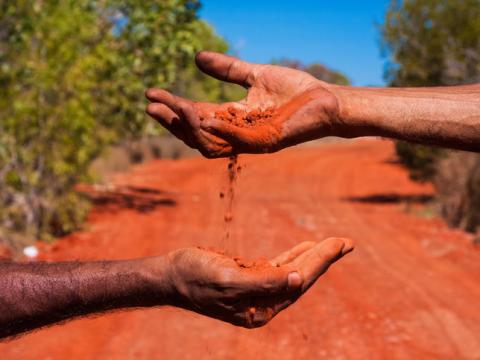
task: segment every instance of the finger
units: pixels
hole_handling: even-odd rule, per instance
[[[145,96],[149,101],[154,102],[160,102],[166,104],[167,106],[174,107],[172,106],[176,104],[176,102],[183,98],[178,97],[167,91],[162,89],[154,88],[150,88],[145,91]]]
[[[178,118],[178,115],[167,106],[163,104],[159,103],[151,103],[147,105],[146,111],[148,115],[149,115],[166,127],[170,127],[175,122],[175,118]]]
[[[169,131],[173,133],[176,136],[182,139],[184,136],[182,133],[181,128],[178,123],[178,115],[165,105],[160,103],[152,103],[147,105],[146,111],[148,115],[149,115],[156,120]]]
[[[354,245],[352,241],[348,239],[338,238],[330,238],[323,241],[314,247],[299,256],[289,264],[291,266],[299,270],[304,279],[302,286],[302,292],[304,292],[323,274],[328,270],[329,266],[346,254],[353,250]]]
[[[189,100],[175,95],[165,90],[152,88],[146,91],[146,96],[150,101],[162,103],[166,105],[174,111],[181,119],[186,121],[181,121],[181,124],[189,134],[193,129],[198,129],[199,127],[200,121],[196,112],[195,111],[193,102]]]
[[[201,51],[196,56],[195,60],[198,67],[201,71],[220,80],[235,83],[245,87],[248,87],[252,85],[254,80],[254,70],[258,65],[242,61],[236,58],[224,54],[206,51]]]
[[[227,142],[213,135],[202,130],[199,130],[198,137],[200,145],[199,150],[205,157],[210,158],[218,158],[231,156],[233,152],[232,146]]]
[[[305,241],[284,252],[276,257],[270,261],[273,266],[279,266],[290,262],[303,253],[318,244],[317,242],[313,241]]]
[[[241,284],[237,284],[242,288],[243,295],[250,297],[253,296],[266,296],[290,293],[301,288],[303,283],[303,279],[300,273],[296,271],[292,268],[287,266],[277,267],[270,267],[257,269],[251,268],[243,271],[243,275]]]
[[[178,114],[180,110],[181,105],[192,105],[191,101],[175,95],[165,90],[161,89],[153,88],[149,88],[151,89],[146,90],[145,94],[146,98],[152,102],[157,102],[165,104]]]
[[[152,103],[147,105],[146,113],[152,117],[156,120],[170,132],[175,136],[186,143],[189,147],[196,148],[195,143],[187,134],[189,133],[185,129],[180,120],[179,116],[167,106],[163,104],[159,103]]]
[[[186,122],[183,122],[185,129],[190,131],[198,131],[200,124],[199,116],[197,114],[192,103],[183,101],[178,104],[177,108],[177,112],[182,119],[186,120]]]
[[[248,144],[252,140],[252,136],[248,130],[239,127],[231,124],[225,121],[217,119],[207,119],[200,123],[201,129],[222,139],[228,142],[233,145],[237,145]]]

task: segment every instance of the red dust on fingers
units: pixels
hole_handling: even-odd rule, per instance
[[[214,118],[209,118],[202,121],[200,125],[202,130],[223,139],[231,144],[237,152],[262,153],[272,152],[274,149],[274,144],[278,143],[279,134],[279,130],[272,121],[276,113],[273,108],[268,108],[264,110],[258,110],[246,111],[232,107],[215,111]]]

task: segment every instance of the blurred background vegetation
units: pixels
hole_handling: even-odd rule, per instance
[[[89,200],[74,188],[78,183],[92,181],[92,161],[106,155],[104,151],[116,143],[133,147],[133,160],[140,161],[143,154],[134,151],[135,140],[160,135],[161,128],[145,116],[144,89],[154,86],[166,88],[178,94],[198,100],[213,101],[226,101],[240,99],[246,91],[236,85],[226,84],[201,74],[193,65],[194,52],[203,49],[227,52],[230,46],[215,33],[211,26],[198,18],[199,0],[164,0],[160,1],[120,0],[17,0],[13,1],[0,1],[0,240],[15,250],[35,239],[48,240],[75,230],[81,225],[89,209]],[[312,65],[318,76],[331,76],[326,68]]]
[[[67,0],[63,1],[45,0],[22,1],[0,1],[0,224],[4,239],[20,233],[30,238],[47,239],[67,233],[80,226],[88,209],[88,201],[73,188],[79,182],[89,180],[89,166],[96,157],[100,156],[107,145],[153,133],[159,128],[145,117],[144,89],[151,86],[180,89],[190,96],[211,100],[222,99],[228,92],[221,83],[197,77],[192,67],[192,57],[197,50],[205,48],[225,52],[229,47],[207,24],[196,18],[199,2],[187,0],[151,1]]]
[[[180,95],[199,100],[219,102],[237,100],[246,93],[238,86],[219,82],[198,72],[193,62],[195,52],[202,49],[229,53],[229,44],[215,33],[211,26],[198,18],[200,2],[196,0],[118,0],[32,0],[0,1],[0,240],[16,250],[33,239],[48,240],[75,230],[81,225],[89,208],[89,200],[74,188],[80,183],[92,181],[92,163],[106,157],[107,149],[120,145],[130,148],[132,161],[141,161],[143,156],[137,142],[161,136],[161,128],[145,116],[144,90],[152,86],[166,88]],[[480,4],[478,0],[406,0],[392,2],[380,29],[385,53],[389,59],[386,75],[390,86],[437,86],[480,82]],[[438,192],[438,202],[441,212],[451,225],[474,231],[480,222],[480,161],[478,155],[443,150],[399,142],[396,146],[400,160],[409,168],[412,178],[421,181],[432,181]],[[305,65],[294,59],[281,59],[272,62],[306,71],[323,80],[339,84],[348,84],[349,80],[342,74],[317,63]]]
[[[384,50],[391,60],[387,65],[386,77],[390,86],[443,86],[480,83],[480,0],[406,0],[404,1],[392,1],[381,30]],[[450,225],[475,233],[480,223],[480,155],[471,153],[441,150],[437,148],[410,144],[403,142],[396,142],[396,148],[400,161],[408,167],[412,178],[419,181],[432,181],[436,189],[436,202],[442,215]]]

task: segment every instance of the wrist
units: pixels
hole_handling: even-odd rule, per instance
[[[138,283],[137,293],[141,302],[140,306],[172,305],[171,304],[175,295],[171,274],[171,264],[168,256],[156,256],[137,260],[136,271],[140,280]]]
[[[364,136],[381,136],[381,132],[378,123],[372,115],[375,111],[375,104],[371,97],[366,95],[362,88],[350,86],[336,85],[329,84],[328,91],[330,91],[337,100],[338,108],[337,116],[334,120],[333,131],[335,136],[346,138],[354,138]]]

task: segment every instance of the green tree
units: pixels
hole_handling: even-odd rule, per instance
[[[171,0],[155,1],[125,0],[121,1],[97,0],[18,0],[0,2],[0,226],[4,231],[24,233],[33,238],[47,238],[69,232],[79,226],[88,208],[87,202],[73,189],[78,182],[87,180],[90,163],[100,154],[106,145],[129,137],[133,137],[157,130],[144,114],[144,89],[151,86],[170,87],[197,50],[203,48],[206,42],[211,42],[215,51],[221,42],[211,29],[196,17],[200,2],[193,0]],[[221,44],[222,50],[226,50],[226,44]]]
[[[409,0],[399,1],[393,0],[386,14],[382,32],[384,48],[390,56],[387,68],[386,78],[392,86],[427,86],[454,85],[480,82],[480,0]]]
[[[176,79],[168,89],[178,95],[198,101],[215,102],[222,102],[239,100],[246,95],[246,90],[241,86],[217,80],[199,71],[194,63],[192,57],[177,74]],[[226,41],[220,37],[216,35],[212,27],[208,24],[201,21],[195,29],[196,38],[202,39],[201,49],[221,52],[227,52],[229,47]]]

